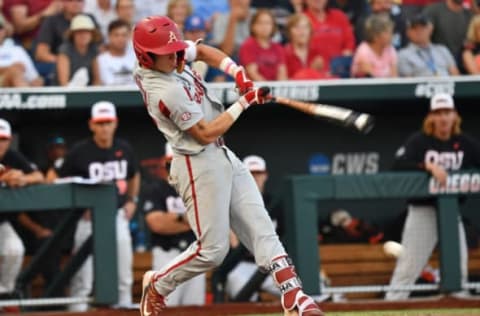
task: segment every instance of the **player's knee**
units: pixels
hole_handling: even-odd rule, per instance
[[[228,245],[223,247],[223,245],[221,246],[215,246],[207,248],[202,250],[202,255],[206,260],[208,264],[211,268],[219,266],[224,260],[227,254],[229,249]]]

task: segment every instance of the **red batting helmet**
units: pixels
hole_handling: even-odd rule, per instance
[[[185,50],[188,46],[183,40],[181,35],[175,23],[167,17],[163,16],[152,16],[143,19],[136,24],[133,33],[133,44],[135,53],[140,64],[147,68],[151,68],[155,62],[148,53],[151,53],[157,55],[165,55]]]

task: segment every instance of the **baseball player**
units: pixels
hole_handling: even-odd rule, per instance
[[[432,96],[430,104],[430,111],[425,118],[422,131],[414,133],[397,152],[394,168],[400,170],[422,170],[428,172],[442,185],[446,184],[449,171],[456,171],[480,166],[480,144],[471,137],[463,133],[460,128],[461,119],[454,106],[453,98],[447,94],[442,93]],[[438,240],[437,231],[436,199],[409,200],[408,213],[404,227],[402,238],[403,252],[399,257],[390,282],[390,286],[400,286],[413,285],[425,266]],[[467,280],[468,267],[467,269],[468,258],[467,247],[464,227],[459,217],[458,222],[459,230],[461,269],[461,276],[463,285]],[[386,293],[386,300],[402,300],[408,298],[410,292],[402,291],[391,291]]]
[[[167,263],[176,257],[188,247],[191,243],[195,241],[195,237],[185,217],[186,208],[182,200],[173,187],[169,185],[166,178],[160,178],[157,176],[149,180],[142,191],[141,197],[146,223],[152,233],[151,238],[153,259],[152,270],[159,270]],[[177,287],[168,297],[169,306],[192,305],[205,305],[206,283],[205,274],[200,274]],[[167,148],[164,162],[168,165],[168,163],[172,158],[168,151],[169,144],[167,143]],[[168,170],[161,173],[168,176]],[[165,165],[161,168],[167,168]]]
[[[290,260],[276,233],[265,208],[261,196],[249,171],[229,148],[225,146],[222,137],[245,110],[252,104],[262,104],[271,98],[264,89],[254,89],[251,81],[246,78],[244,70],[218,49],[202,44],[183,41],[175,23],[166,17],[155,16],[143,19],[134,27],[133,44],[139,65],[135,70],[135,79],[144,99],[149,114],[172,147],[174,153],[170,173],[169,181],[179,194],[186,206],[186,217],[197,238],[187,249],[158,271],[148,271],[143,278],[143,291],[140,307],[141,316],[156,316],[166,305],[166,298],[180,284],[220,264],[229,250],[229,232],[231,228],[241,241],[255,257],[256,263],[264,269],[270,271],[282,294],[282,305],[286,312],[297,310],[300,315],[323,315],[314,300],[302,291],[301,283]],[[235,78],[237,87],[242,96],[226,110],[216,97],[208,91],[203,80],[184,63],[200,59]]]
[[[89,125],[94,137],[76,143],[66,156],[63,164],[59,172],[60,177],[78,176],[100,182],[115,182],[117,187],[118,213],[116,220],[118,275],[118,288],[119,292],[118,307],[129,307],[132,302],[131,288],[133,283],[132,266],[133,254],[129,223],[135,211],[139,193],[140,179],[137,160],[132,148],[126,141],[119,139],[114,136],[118,123],[115,106],[111,103],[106,101],[99,101],[92,106]],[[86,297],[91,293],[93,282],[93,265],[91,255],[72,279],[70,287],[70,295],[76,297]],[[91,235],[92,231],[90,213],[87,211],[78,223],[74,237],[74,252],[78,250],[86,239]],[[84,311],[88,309],[88,304],[74,304],[69,306],[70,311]]]
[[[37,183],[43,182],[43,174],[20,153],[10,149],[12,133],[10,124],[5,119],[0,119],[0,164],[4,166],[0,172],[0,187],[8,187],[15,188]],[[9,221],[10,216],[4,213],[0,213],[0,295],[11,293],[14,289],[16,279],[20,271],[25,251],[24,245],[12,226]]]

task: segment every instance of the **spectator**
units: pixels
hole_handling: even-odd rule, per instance
[[[129,23],[123,20],[113,20],[108,27],[108,41],[107,50],[102,53],[98,56],[98,65],[101,84],[106,85],[134,85],[133,72],[136,58],[133,50],[130,45],[131,41],[131,28]]]
[[[44,180],[42,174],[20,153],[10,149],[12,134],[10,124],[5,120],[0,118],[0,163],[6,167],[6,171],[0,173],[0,187],[18,188],[33,184],[41,183]],[[4,213],[0,213],[0,255],[2,259],[0,262],[0,296],[4,298],[8,298],[9,294],[13,292],[16,279],[20,271],[25,251],[23,244],[19,237],[9,222],[10,216]]]
[[[159,271],[163,266],[182,252],[193,243],[196,239],[185,216],[186,209],[184,203],[175,190],[167,181],[168,175],[168,166],[172,158],[173,154],[171,149],[167,143],[162,174],[166,176],[161,178],[157,176],[150,178],[146,187],[142,194],[143,209],[145,213],[145,220],[148,227],[151,232],[152,252],[153,259],[152,268]],[[205,305],[206,281],[205,274],[200,274],[177,287],[168,297],[168,306],[195,305]]]
[[[406,19],[410,19],[421,13],[424,9],[424,8],[430,4],[436,3],[444,0],[402,0],[402,11],[404,12]]]
[[[52,183],[57,178],[58,171],[63,163],[65,156],[67,152],[67,145],[65,139],[59,135],[55,135],[50,138],[47,144],[47,162],[43,170],[44,175],[45,173],[46,183]]]
[[[0,15],[0,87],[16,87],[39,86],[43,85],[43,80],[39,75],[30,57],[23,47],[16,45],[11,38],[7,37],[5,25],[5,21]]]
[[[393,28],[393,23],[386,14],[384,15],[371,15],[366,21],[365,30],[366,40],[359,45],[353,59],[351,72],[353,77],[375,77],[380,78],[397,77],[397,53],[391,43]]]
[[[111,0],[85,0],[85,5],[83,13],[85,13],[93,16],[98,23],[103,38],[107,38],[108,30],[108,26],[113,20],[117,19],[117,15],[114,7]]]
[[[134,21],[135,23],[149,16],[158,15],[162,15],[162,16],[167,14],[167,5],[170,0],[134,0],[135,6],[135,17]]]
[[[309,71],[313,75],[308,79],[317,79],[327,77],[330,75],[324,70],[327,68],[324,64],[324,59],[320,53],[316,49],[317,45],[311,45],[312,26],[308,17],[301,13],[291,15],[287,23],[287,35],[289,42],[284,49],[288,74],[288,78],[293,79],[297,79],[297,75],[301,77],[305,70]]]
[[[116,219],[116,231],[118,275],[118,307],[130,307],[132,302],[131,289],[133,281],[132,266],[133,255],[132,244],[129,228],[129,221],[135,213],[139,193],[140,179],[137,162],[134,151],[127,142],[115,137],[118,121],[114,104],[107,101],[99,101],[92,106],[91,116],[89,127],[93,134],[92,138],[81,141],[75,144],[68,153],[59,172],[60,177],[78,176],[100,182],[112,182],[116,184],[117,190],[118,213]],[[91,255],[72,279],[70,293],[74,297],[86,297],[91,293],[93,282],[93,268]],[[74,241],[74,252],[76,252],[92,233],[91,218],[88,210],[79,221],[76,229]],[[80,303],[68,306],[71,311],[87,311],[87,304]]]
[[[365,23],[367,18],[373,15],[382,14],[387,14],[393,22],[394,26],[393,30],[392,45],[397,49],[399,49],[407,44],[406,31],[406,19],[402,12],[401,7],[395,4],[394,5],[394,0],[370,0],[371,12],[359,18],[355,27],[355,33],[357,44],[365,40]]]
[[[450,52],[444,45],[438,44],[432,44],[430,39],[433,31],[433,26],[426,16],[421,14],[409,20],[407,32],[410,43],[407,47],[399,51],[398,56],[398,71],[400,76],[407,77],[434,76],[439,76],[458,75],[459,72],[454,59]]]
[[[351,56],[355,47],[355,40],[352,28],[347,16],[341,11],[333,8],[328,4],[328,0],[305,0],[306,8],[305,13],[310,19],[313,28],[312,43],[324,58],[324,65],[328,68],[332,59],[339,56]],[[323,44],[328,42],[328,45]]]
[[[62,8],[62,1],[58,0],[6,0],[5,2],[4,11],[7,17],[12,23],[15,31],[14,38],[20,42],[22,46],[28,50],[33,49],[33,42],[40,28],[42,20],[48,17],[59,13]]]
[[[332,0],[331,3],[332,7],[338,9],[342,11],[346,14],[350,21],[351,25],[355,26],[359,18],[367,13],[368,7],[367,0]]]
[[[251,37],[247,38],[240,48],[239,53],[239,58],[240,64],[244,65],[247,73],[248,77],[255,81],[278,80],[287,80],[287,71],[285,61],[285,55],[281,45],[273,42],[272,38],[276,31],[276,26],[274,18],[271,12],[265,9],[260,9],[253,15],[250,25],[250,29]]]
[[[394,165],[395,170],[414,170],[428,172],[439,186],[446,186],[449,180],[449,172],[463,170],[480,167],[480,143],[472,137],[463,133],[461,129],[461,118],[455,109],[453,98],[449,94],[439,93],[432,97],[430,103],[430,111],[424,119],[422,131],[417,132],[410,136],[404,145],[399,148],[396,154]],[[438,240],[436,198],[418,200],[409,200],[408,215],[404,226],[401,243],[403,247],[402,253],[399,257],[390,282],[390,286],[412,286],[422,270],[426,265]],[[453,225],[458,225],[459,240],[461,284],[466,284],[468,271],[468,254],[464,226],[459,215],[456,223],[449,223]],[[408,298],[410,292],[402,291],[390,291],[386,293],[386,300],[404,300]]]
[[[191,15],[186,19],[184,27],[184,36],[185,40],[189,40],[195,42],[200,40],[204,43],[208,41],[207,26],[206,22],[201,16],[195,15]],[[191,63],[191,68],[199,74],[203,78],[209,77],[209,81],[216,76],[222,76],[219,70],[209,67],[205,62],[201,61],[195,61]]]
[[[468,74],[480,74],[480,15],[476,15],[478,16],[473,17],[469,25],[468,32],[467,31],[466,41],[462,56],[463,58],[463,64],[465,69]]]
[[[213,22],[219,14],[225,14],[229,12],[229,7],[228,0],[218,0],[214,1],[206,0],[191,0],[192,8],[193,6],[193,11],[196,16],[199,16],[206,21],[208,30],[210,30]]]
[[[8,9],[4,4],[3,0],[0,0],[0,19],[2,19],[5,28],[7,33],[7,36],[12,36],[14,32],[14,30],[13,25],[9,22],[9,18]]]
[[[77,15],[83,12],[84,8],[84,0],[61,0],[62,4],[62,11],[54,15],[46,17],[42,22],[36,41],[37,44],[35,49],[34,58],[37,62],[52,63],[56,63],[57,59],[58,49],[64,40],[64,34],[69,28],[72,19]]]
[[[223,52],[237,60],[239,48],[242,44],[249,36],[250,32],[249,28],[251,17],[253,13],[250,7],[250,0],[229,0],[230,8],[229,13],[219,14],[215,20],[213,26],[212,41],[214,45],[219,47]]]
[[[169,0],[167,8],[167,16],[174,21],[177,25],[180,31],[183,32],[183,29],[186,18],[191,15],[193,10],[191,5],[190,0]]]
[[[61,86],[75,86],[100,85],[98,59],[97,61],[98,51],[98,44],[101,40],[101,36],[94,23],[91,17],[87,15],[80,14],[72,19],[69,31],[66,34],[66,40],[59,48],[58,53],[56,75],[56,83]]]
[[[432,41],[437,44],[443,44],[448,48],[456,60],[460,60],[461,54],[469,23],[472,15],[472,12],[462,7],[462,1],[458,0],[446,0],[443,2],[432,4],[425,8],[424,12],[429,18],[432,21],[434,29],[432,37]]]
[[[119,19],[123,20],[127,22],[132,26],[134,25],[135,11],[135,4],[133,0],[117,0],[116,3],[115,8],[118,19]]]

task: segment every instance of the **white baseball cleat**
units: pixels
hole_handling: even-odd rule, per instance
[[[162,310],[166,307],[165,300],[164,296],[160,295],[156,290],[153,284],[153,279],[155,275],[154,271],[148,271],[143,275],[142,288],[142,295],[140,303],[140,316],[158,316]]]

